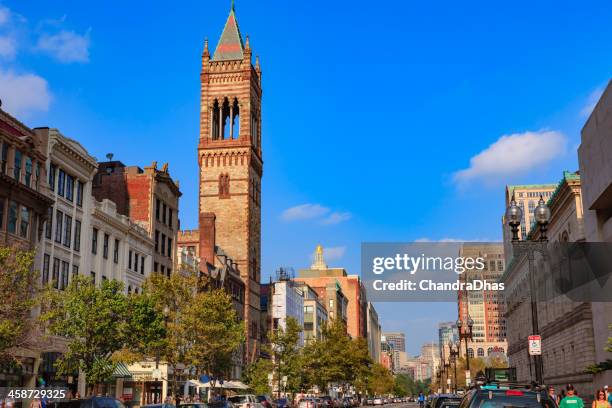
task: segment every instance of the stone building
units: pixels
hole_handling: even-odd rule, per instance
[[[378,314],[375,309],[374,305],[369,301],[367,304],[367,327],[366,329],[369,354],[373,361],[379,362],[381,357],[380,340],[382,334],[381,330],[381,326],[379,322]]]
[[[261,335],[260,319],[261,197],[261,181],[263,170],[261,142],[261,72],[258,61],[252,65],[252,52],[247,36],[244,42],[232,6],[216,49],[211,58],[206,40],[202,54],[200,136],[198,148],[199,182],[199,229],[213,228],[216,245],[222,252],[235,261],[236,269],[245,285],[244,298],[244,317],[246,340],[245,356],[247,361],[254,361],[258,354]],[[200,243],[200,257],[216,267],[219,261],[210,242],[202,239]],[[201,239],[210,236],[200,233]]]
[[[595,347],[593,333],[592,307],[590,303],[575,301],[564,295],[551,298],[539,298],[536,304],[539,328],[542,339],[543,382],[561,388],[568,383],[575,385],[581,394],[590,399],[594,392],[592,374],[585,373],[586,367],[595,363]],[[502,279],[505,284],[506,310],[508,329],[508,357],[511,366],[517,367],[517,377],[519,381],[529,381],[535,378],[535,369],[533,361],[528,354],[528,344],[527,337],[532,334],[531,292],[530,287],[529,261],[526,256],[518,256],[510,261]],[[560,242],[580,242],[585,240],[583,224],[582,200],[580,175],[566,171],[547,203],[551,211],[551,218],[548,228],[549,248]],[[536,293],[550,293],[549,286],[554,284],[546,272],[549,267],[542,259],[541,254],[536,254],[533,261]],[[527,238],[531,240],[538,240],[542,231],[537,227],[532,229]]]
[[[131,221],[145,229],[150,237],[155,243],[155,253],[153,259],[153,271],[169,276],[176,267],[176,245],[178,232],[180,228],[178,210],[181,193],[177,182],[171,178],[167,163],[158,170],[156,161],[143,169],[137,166],[125,166],[121,161],[111,161],[112,155],[108,155],[109,161],[98,163],[98,171],[94,179],[93,188],[93,195],[99,201],[108,199],[114,202],[119,214],[129,217]]]
[[[306,284],[302,284],[301,289],[303,294],[304,310],[304,343],[307,344],[310,342],[323,339],[323,329],[328,323],[328,314],[322,299],[320,299],[316,291]]]
[[[612,242],[612,92],[612,80],[608,85],[584,126],[581,133],[581,144],[578,150],[579,165],[582,182],[582,195],[584,214],[584,229],[585,237],[588,242]],[[607,351],[608,339],[611,335],[608,325],[612,322],[612,302],[593,302],[591,306],[593,317],[593,329],[596,364],[612,358],[612,353]],[[612,370],[606,370],[594,376],[594,388],[601,388],[605,385],[612,385]],[[606,285],[603,289],[612,294],[612,279],[608,279]]]

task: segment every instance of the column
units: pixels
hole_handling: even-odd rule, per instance
[[[210,132],[210,138],[214,140],[214,104],[212,105],[210,109],[210,119],[209,124]]]
[[[230,132],[229,139],[233,139],[233,122],[234,118],[233,113],[233,104],[231,104],[230,107],[230,111],[229,122]]]
[[[219,130],[218,139],[223,139],[223,103],[219,103]]]

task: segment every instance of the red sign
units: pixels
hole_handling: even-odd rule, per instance
[[[528,336],[528,343],[529,355],[540,355],[542,354],[541,341],[541,336],[539,335],[530,335],[532,336]]]

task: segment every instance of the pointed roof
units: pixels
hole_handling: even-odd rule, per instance
[[[241,60],[244,56],[243,52],[244,50],[244,46],[235,14],[234,4],[232,0],[232,6],[221,36],[213,56],[213,60]]]

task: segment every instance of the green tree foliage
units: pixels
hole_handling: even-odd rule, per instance
[[[272,373],[274,368],[271,359],[260,358],[247,366],[243,373],[243,381],[258,395],[270,395],[272,390],[269,383],[268,374]]]
[[[395,387],[395,381],[390,371],[385,367],[377,363],[372,366],[371,371],[370,378],[368,386],[368,391],[370,395],[387,395],[392,393]]]
[[[25,251],[15,247],[1,247],[0,252],[0,308],[0,365],[16,363],[14,350],[19,347],[30,347],[37,343],[36,332],[37,322],[31,316],[31,310],[35,306],[38,293],[38,273],[33,269],[34,255],[33,251]]]
[[[102,282],[97,288],[90,279],[82,276],[75,276],[65,291],[50,289],[45,293],[41,318],[51,334],[65,337],[68,341],[67,350],[57,362],[56,367],[59,375],[66,375],[74,373],[77,367],[83,370],[88,386],[108,381],[117,367],[112,355],[128,345],[129,338],[129,310],[128,299],[123,293],[123,283],[112,280]]]

